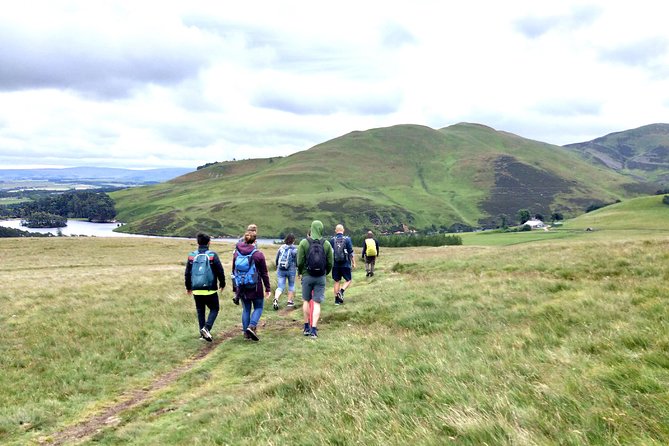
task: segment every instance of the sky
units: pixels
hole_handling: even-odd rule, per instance
[[[193,167],[216,161],[286,156],[353,131],[403,124],[419,124],[438,129],[462,122],[479,123],[528,138],[559,145],[587,141],[607,134],[669,120],[669,30],[663,1],[482,0],[342,1],[329,3],[309,1],[221,1],[1,0],[0,29],[0,168],[87,166],[132,168]]]

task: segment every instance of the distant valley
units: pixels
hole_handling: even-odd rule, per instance
[[[28,189],[32,188],[41,189],[68,189],[74,187],[82,188],[115,187],[122,187],[160,183],[192,171],[192,169],[178,168],[168,168],[141,170],[114,168],[86,167],[74,167],[70,168],[13,169],[0,169],[0,189]]]

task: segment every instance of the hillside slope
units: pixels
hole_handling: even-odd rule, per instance
[[[592,228],[596,230],[632,230],[636,232],[651,231],[669,231],[669,205],[663,203],[663,194],[644,197],[640,197],[613,204],[579,216],[564,223],[564,229],[579,229]]]
[[[669,124],[652,124],[634,129],[610,134],[587,142],[565,145],[566,148],[579,154],[585,159],[602,165],[615,171],[631,175],[643,181],[655,182],[661,185],[669,185]]]
[[[259,223],[261,235],[276,236],[290,231],[302,236],[314,218],[321,219],[329,232],[338,221],[355,232],[370,228],[382,231],[406,226],[419,229],[447,227],[456,223],[473,226],[494,225],[502,213],[513,219],[518,209],[529,208],[534,214],[558,211],[570,216],[580,213],[590,204],[609,202],[639,193],[639,183],[602,166],[593,166],[564,148],[526,139],[477,124],[460,124],[437,130],[417,125],[406,125],[352,132],[287,157],[218,163],[159,185],[125,190],[113,194],[121,221],[128,222],[125,231],[152,234],[191,236],[201,229],[216,235],[239,235],[250,221]]]

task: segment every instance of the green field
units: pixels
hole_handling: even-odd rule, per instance
[[[0,290],[0,443],[9,445],[93,443],[102,445],[321,444],[520,445],[669,444],[669,310],[669,232],[666,227],[650,231],[608,228],[601,223],[609,213],[624,211],[629,205],[593,212],[595,231],[583,231],[589,222],[574,220],[562,231],[507,234],[472,234],[463,246],[382,249],[374,279],[357,268],[344,306],[334,307],[330,283],[317,341],[302,337],[299,311],[265,310],[259,343],[244,341],[239,333],[240,308],[233,305],[226,289],[211,345],[198,340],[194,306],[183,290],[184,259],[193,244],[187,240],[74,238],[32,239],[0,239],[0,256],[3,260],[3,286]],[[229,273],[232,245],[215,244]],[[657,216],[643,221],[665,221],[660,207]],[[262,248],[273,259],[275,246]]]

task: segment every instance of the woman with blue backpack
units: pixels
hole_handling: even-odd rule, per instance
[[[295,280],[297,271],[297,248],[294,244],[295,238],[294,234],[290,233],[284,238],[284,243],[277,252],[275,261],[277,273],[277,287],[273,302],[273,306],[274,310],[278,310],[279,306],[279,299],[285,288],[288,281],[288,296],[287,307],[294,307]]]
[[[234,295],[233,300],[235,304],[242,303],[242,327],[244,338],[258,341],[257,329],[264,305],[264,299],[271,295],[270,281],[264,254],[256,248],[256,232],[246,231],[242,240],[237,243],[233,256],[232,266],[233,288]]]

